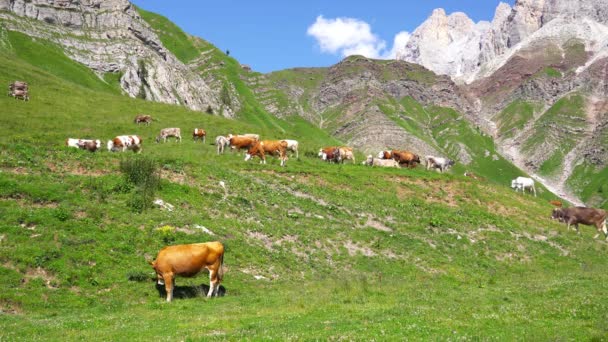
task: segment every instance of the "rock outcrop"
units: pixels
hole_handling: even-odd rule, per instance
[[[125,0],[0,0],[0,18],[6,28],[51,41],[61,46],[69,57],[87,66],[100,75],[104,73],[121,73],[120,83],[123,90],[131,97],[141,97],[149,100],[186,106],[194,110],[205,110],[208,106],[217,107],[218,97],[201,78],[167,50],[154,32],[140,16],[132,4]],[[25,21],[20,18],[28,18],[33,19]]]

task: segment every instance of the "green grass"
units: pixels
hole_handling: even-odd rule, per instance
[[[244,120],[230,120],[173,106],[128,98],[100,87],[107,83],[78,83],[79,64],[65,65],[68,75],[62,75],[51,66],[42,67],[9,51],[0,51],[0,84],[18,79],[27,81],[36,92],[29,103],[0,96],[0,283],[0,340],[148,340],[152,338],[190,340],[446,340],[450,339],[509,340],[601,340],[607,337],[608,302],[601,300],[608,289],[607,243],[592,239],[592,229],[583,226],[581,235],[566,231],[564,226],[548,218],[551,208],[544,199],[517,194],[506,186],[418,169],[374,169],[356,165],[333,165],[319,161],[314,152],[320,145],[337,142],[300,118],[270,119],[252,102]],[[177,278],[178,295],[172,304],[166,304],[154,286],[152,269],[147,263],[164,245],[217,240],[226,246],[225,296],[209,300],[201,297],[198,286],[209,283],[205,275],[192,279]],[[176,206],[173,212],[152,209],[139,213],[127,205],[136,190],[120,175],[119,161],[133,158],[133,153],[86,152],[62,146],[66,137],[110,138],[119,134],[139,134],[144,140],[142,155],[158,163],[162,178],[156,196]],[[229,132],[258,132],[264,136],[289,134],[302,141],[300,161],[290,157],[284,169],[271,157],[267,165],[243,161],[241,153],[217,155],[214,146],[185,139],[182,143],[156,144],[152,142],[160,127],[177,126],[186,132],[195,127],[205,127],[210,137]],[[456,152],[452,140],[465,143],[477,155],[494,149],[490,139],[479,134],[449,109],[435,107],[427,109],[438,141]],[[147,113],[158,119],[150,127],[132,124],[134,114]],[[489,173],[503,164],[487,162],[479,167]],[[504,169],[499,177],[512,178],[518,171]],[[253,101],[253,95],[240,88],[241,97]],[[235,69],[228,69],[226,77],[239,77]],[[209,228],[214,236],[203,233],[198,226]],[[176,231],[157,229],[166,226],[177,227]],[[226,191],[217,185],[224,180]]]
[[[519,100],[516,100],[510,104],[493,118],[494,122],[497,122],[498,133],[502,136],[506,138],[514,136],[517,130],[523,129],[526,123],[532,119],[536,111],[540,110],[541,105]]]
[[[192,37],[187,34],[179,27],[165,17],[158,14],[138,8],[137,9],[142,18],[152,27],[164,46],[176,56],[182,62],[187,63],[199,56],[206,44],[199,38]]]
[[[534,124],[534,134],[522,144],[522,150],[527,153],[539,148],[547,148],[547,158],[543,163],[540,170],[542,175],[552,175],[561,165],[561,159],[574,147],[576,142],[582,136],[582,131],[586,126],[586,115],[584,111],[585,105],[585,97],[579,94],[571,94],[559,100],[540,117]]]

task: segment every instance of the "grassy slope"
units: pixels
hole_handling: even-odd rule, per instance
[[[493,121],[497,123],[498,127],[498,134],[506,138],[512,137],[514,135],[515,131],[523,129],[526,123],[530,121],[533,117],[535,112],[541,109],[542,106],[528,102],[517,100],[510,104],[493,118]]]
[[[16,52],[0,52],[0,84],[20,79],[29,81],[33,96],[28,103],[0,96],[0,281],[5,286],[0,296],[0,339],[143,340],[155,337],[197,340],[218,339],[401,339],[406,336],[417,339],[479,338],[484,339],[606,339],[607,302],[600,300],[608,289],[607,244],[592,240],[588,228],[579,237],[547,218],[550,208],[544,200],[515,195],[510,189],[420,170],[378,170],[355,165],[328,165],[308,157],[289,161],[287,168],[279,168],[275,159],[265,166],[243,162],[240,155],[216,155],[213,146],[196,144],[186,139],[180,145],[151,143],[160,126],[205,127],[211,136],[235,130],[274,134],[269,128],[188,111],[183,108],[130,99],[97,89],[105,84],[81,84],[74,73],[64,77],[51,65],[41,68],[22,58],[16,41]],[[205,277],[177,280],[182,298],[165,305],[153,286],[151,270],[145,261],[166,244],[205,241],[219,238],[227,245],[225,287],[228,295],[218,299],[187,298],[198,294],[194,286],[206,282]],[[107,138],[131,132],[144,137],[144,154],[160,162],[165,179],[157,196],[177,206],[175,213],[152,210],[137,215],[125,205],[132,194],[117,172],[118,161],[133,154],[89,153],[62,147],[65,137]],[[134,113],[147,112],[160,120],[149,127],[135,127],[131,121]],[[323,135],[301,137],[315,144],[327,144]],[[182,230],[163,234],[155,229],[169,224]],[[212,237],[198,231],[195,225],[205,226],[217,235]],[[146,282],[128,281],[131,275],[144,275]],[[226,193],[217,185],[220,179],[228,185]],[[266,276],[265,280],[254,280],[253,275]]]

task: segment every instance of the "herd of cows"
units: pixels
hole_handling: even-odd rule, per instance
[[[217,295],[223,272],[222,268],[224,251],[223,245],[218,241],[204,243],[170,246],[163,248],[151,264],[157,275],[158,285],[164,285],[167,293],[166,301],[171,301],[173,296],[174,280],[176,276],[192,277],[204,269],[208,269],[210,273],[210,287],[207,297]],[[232,151],[246,150],[245,162],[257,156],[266,165],[266,155],[279,157],[281,167],[285,166],[288,159],[287,152],[291,152],[299,158],[299,141],[289,139],[277,140],[260,140],[259,134],[248,134],[217,136],[215,142],[217,154],[222,154],[227,147]],[[602,209],[579,207],[562,208],[562,203],[558,201],[550,201],[557,207],[552,212],[551,218],[567,224],[568,231],[573,224],[578,234],[578,224],[582,224],[596,226],[598,233],[595,238],[603,232],[608,242],[608,231],[606,225],[607,212]],[[378,152],[377,156],[369,155],[361,164],[380,167],[413,168],[422,162],[418,155],[408,151],[390,150]],[[352,147],[342,146],[332,146],[319,149],[318,155],[320,159],[330,163],[343,163],[349,160],[354,164],[355,156]],[[107,149],[112,152],[132,150],[137,153],[142,152],[142,138],[136,135],[119,135],[107,142]],[[446,158],[431,156],[425,156],[425,168],[443,172],[450,169],[456,162]],[[65,145],[94,152],[101,149],[101,140],[68,138]],[[533,178],[518,177],[511,182],[511,187],[517,191],[528,191],[536,196],[536,191]],[[169,137],[181,142],[181,128],[162,128],[156,138],[156,142],[166,142]],[[206,141],[206,130],[195,127],[192,132],[193,141]],[[137,115],[133,123],[150,125],[153,120],[150,115]],[[466,171],[465,176],[480,180],[484,178]]]

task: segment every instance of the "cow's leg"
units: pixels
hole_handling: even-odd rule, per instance
[[[214,268],[209,268],[209,272],[210,286],[209,290],[207,294],[207,298],[210,298],[214,293],[217,297],[217,291],[219,288],[217,270],[212,269]]]
[[[173,297],[174,283],[174,277],[172,273],[168,273],[163,275],[165,288],[167,293],[166,302],[171,302]]]

